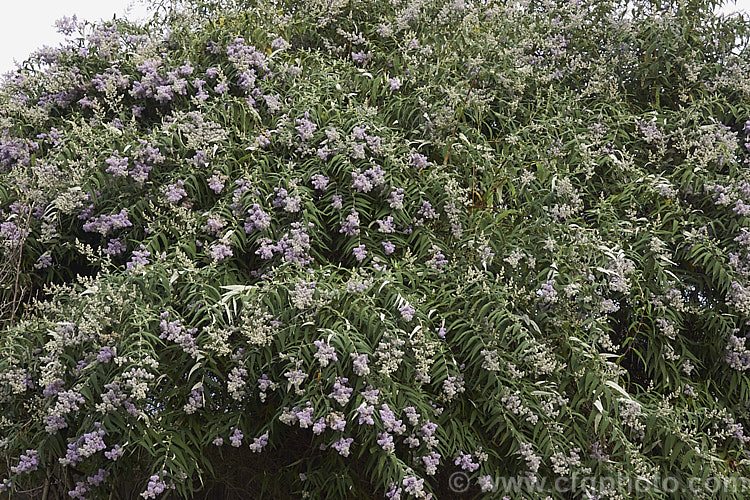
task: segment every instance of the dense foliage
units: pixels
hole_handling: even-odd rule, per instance
[[[0,480],[5,494],[55,498],[186,498],[218,484],[276,498],[453,498],[459,493],[450,475],[461,470],[471,479],[467,496],[498,498],[497,477],[526,477],[530,486],[510,497],[563,497],[572,493],[549,487],[556,478],[636,478],[650,485],[639,497],[699,496],[744,498],[741,488],[715,488],[716,482],[750,475],[750,140],[749,19],[716,17],[713,1],[392,0],[186,1],[154,4],[154,18],[143,26],[118,20],[97,25],[61,19],[66,45],[36,52],[0,88],[0,293]],[[631,482],[591,482],[573,491],[574,497],[628,498]]]

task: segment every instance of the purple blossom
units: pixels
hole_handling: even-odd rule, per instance
[[[174,204],[178,203],[181,200],[188,195],[184,188],[184,183],[182,180],[178,180],[177,183],[167,185],[165,193],[166,199],[169,203]]]
[[[395,210],[399,210],[403,209],[404,191],[402,188],[399,188],[390,192],[388,199],[388,202],[390,207]]]
[[[376,221],[379,227],[378,231],[382,233],[393,233],[397,230],[393,227],[394,219],[392,216],[388,216],[384,219]]]
[[[310,113],[306,112],[303,118],[296,119],[297,126],[295,128],[300,135],[300,137],[304,142],[313,138],[313,133],[317,130],[317,125],[309,120],[309,114]]]
[[[106,236],[116,230],[132,226],[132,224],[129,220],[127,210],[123,208],[119,214],[107,215],[92,218],[83,225],[83,230],[87,232],[97,232],[103,236]],[[0,227],[0,236],[3,232]]]
[[[363,402],[357,409],[359,416],[359,425],[366,424],[370,425],[374,425],[374,421],[373,417],[375,409],[373,405],[367,405]]]
[[[87,458],[98,452],[107,449],[103,439],[105,435],[105,431],[101,428],[101,424],[96,421],[95,426],[97,430],[85,434],[80,437],[73,443],[68,443],[66,456],[59,458],[60,464],[64,466],[75,466]]]
[[[434,475],[437,470],[441,456],[439,453],[432,451],[430,454],[422,457],[422,461],[425,466],[427,475]]]
[[[317,149],[317,154],[320,159],[325,162],[331,154],[332,151],[330,149],[327,145],[323,145],[323,146]]]
[[[327,187],[329,183],[329,179],[325,176],[318,174],[314,174],[311,178],[313,186],[316,190],[322,191],[326,191]]]
[[[408,302],[402,306],[398,309],[401,316],[406,322],[411,322],[416,311]]]
[[[424,201],[421,206],[417,213],[417,215],[425,219],[431,220],[435,220],[439,218],[439,215],[434,209],[429,201]]]
[[[348,457],[350,453],[350,447],[353,442],[353,438],[343,438],[343,437],[333,444],[332,447],[338,451],[340,455],[345,456],[343,457]]]
[[[353,249],[353,253],[357,261],[360,263],[365,259],[368,253],[364,244],[359,245]]]
[[[358,52],[352,52],[351,56],[354,61],[358,63],[363,65],[367,63],[372,57],[372,54],[368,52],[360,51]]]
[[[435,433],[437,429],[437,424],[430,422],[425,422],[419,429],[419,434],[422,438],[427,439],[431,438]]]
[[[138,182],[143,182],[148,178],[148,174],[152,169],[151,164],[160,164],[164,162],[165,157],[158,148],[153,146],[145,140],[139,139],[140,146],[135,153],[135,167],[130,172],[131,177]]]
[[[190,62],[185,62],[183,66],[179,67],[177,71],[180,75],[187,76],[191,75],[194,71],[194,67],[192,66]]]
[[[4,171],[16,165],[22,165],[26,166],[30,165],[31,157],[31,152],[39,148],[39,145],[35,142],[10,136],[6,133],[0,139],[0,171]]]
[[[57,32],[65,36],[69,36],[74,31],[78,28],[77,16],[73,15],[72,17],[65,16],[61,18],[56,20],[54,24]]]
[[[156,92],[155,99],[161,104],[165,104],[173,99],[175,95],[171,85],[160,85],[156,87]]]
[[[53,397],[61,391],[64,386],[64,381],[61,379],[57,379],[47,385],[43,390],[43,396],[49,398]]]
[[[359,192],[369,193],[373,189],[382,186],[385,182],[385,172],[381,167],[376,165],[376,166],[369,169],[362,174],[360,169],[356,169],[351,175],[353,181],[351,186]]]
[[[91,219],[93,216],[94,209],[94,205],[93,204],[89,204],[86,208],[85,207],[77,217],[78,219],[87,221]]]
[[[387,404],[382,404],[379,413],[383,424],[386,430],[391,433],[399,435],[403,434],[406,430],[406,426],[402,424],[402,420],[399,419],[397,420],[394,413]]]
[[[109,158],[104,161],[108,166],[106,172],[111,174],[115,177],[123,177],[127,175],[128,171],[128,158],[126,157],[123,158],[119,156],[119,152],[115,150],[115,153]]]
[[[402,486],[404,487],[404,491],[410,495],[417,497],[424,497],[424,479],[419,478],[419,479],[415,476],[406,476],[402,481]]]
[[[321,417],[314,423],[312,428],[313,432],[315,435],[319,435],[325,430],[326,426],[325,419]]]
[[[291,370],[285,373],[284,375],[288,380],[290,384],[297,387],[307,378],[307,374],[301,370],[297,369],[298,370]]]
[[[112,256],[118,255],[126,251],[126,247],[119,238],[115,239],[110,239],[108,242],[107,248],[102,250],[106,254]]]
[[[444,324],[435,330],[439,338],[444,339],[446,335],[446,329],[444,325]]]
[[[123,455],[124,451],[121,447],[120,445],[115,445],[112,449],[104,452],[105,457],[110,460],[115,461]]]
[[[220,242],[211,246],[209,253],[211,257],[214,261],[219,261],[234,255],[228,243],[224,242]]]
[[[377,34],[384,37],[390,37],[392,34],[392,24],[390,23],[381,23],[376,31]]]
[[[204,390],[202,385],[192,390],[188,398],[188,403],[182,407],[186,414],[193,414],[199,409],[203,407],[203,394]]]
[[[175,342],[180,345],[184,352],[191,354],[197,354],[197,346],[194,336],[197,331],[195,328],[184,329],[179,319],[169,322],[167,320],[170,312],[166,311],[160,314],[161,320],[159,326],[161,331],[160,338]]]
[[[81,394],[72,390],[57,393],[57,401],[55,405],[51,410],[53,412],[45,418],[45,429],[49,434],[53,434],[59,430],[68,427],[67,423],[62,415],[79,410],[79,405],[86,401]]]
[[[406,415],[409,421],[410,425],[414,426],[418,425],[419,421],[420,415],[414,407],[408,406],[410,407],[405,407],[403,411]]]
[[[746,204],[742,199],[737,199],[734,206],[733,211],[742,217],[750,217],[750,204]]]
[[[152,475],[149,479],[146,490],[140,494],[144,498],[149,499],[147,498],[155,499],[164,492],[166,488],[166,484],[159,475]],[[162,471],[162,477],[166,476],[166,471]]]
[[[259,148],[267,148],[271,144],[271,140],[268,131],[264,131],[255,138],[254,143],[254,147]]]
[[[366,376],[370,373],[370,369],[368,366],[368,355],[366,354],[357,355],[356,353],[351,353],[351,357],[353,361],[353,370],[355,374],[362,377]]]
[[[294,213],[300,211],[301,198],[298,196],[289,196],[287,190],[283,188],[274,188],[274,192],[277,194],[276,198],[272,201],[273,206],[278,207],[283,207],[285,211]]]
[[[217,236],[221,235],[221,231],[226,225],[226,221],[219,217],[211,217],[208,218],[204,227],[207,233]]]
[[[609,461],[609,456],[606,451],[601,445],[599,441],[595,441],[597,442],[592,443],[591,448],[590,458],[594,459],[600,462],[605,462]]]
[[[269,113],[274,114],[278,112],[283,108],[281,103],[279,94],[277,94],[273,96],[264,95],[263,97],[264,101],[268,109]]]
[[[237,86],[247,93],[249,93],[255,88],[255,84],[257,77],[257,75],[254,69],[250,69],[246,71],[239,72],[237,76]],[[252,106],[255,102],[251,96],[248,100]]]
[[[396,483],[390,483],[388,491],[386,491],[385,496],[388,500],[400,500],[401,498],[402,488],[398,488]]]
[[[268,431],[258,438],[253,438],[253,443],[249,445],[250,450],[254,453],[260,453],[264,447],[268,445]]]
[[[53,434],[60,430],[68,427],[67,421],[61,416],[57,415],[49,415],[45,417],[45,431],[50,434]]]
[[[264,237],[258,240],[260,247],[256,250],[255,254],[260,256],[262,259],[267,260],[273,258],[274,251],[277,250],[275,245],[273,243],[269,238]]]
[[[387,452],[391,452],[395,451],[395,446],[393,440],[393,436],[386,432],[379,432],[378,435],[377,444],[383,448]]]
[[[417,448],[420,444],[420,440],[413,434],[410,435],[403,439],[404,444],[408,445],[410,449]]]
[[[109,472],[104,469],[99,468],[96,474],[92,476],[87,477],[87,481],[90,485],[94,486],[98,486],[105,481],[108,476],[109,476]]]
[[[341,210],[343,208],[343,204],[342,203],[343,199],[341,195],[333,195],[331,204],[333,208],[337,210]]]
[[[319,362],[322,367],[326,367],[331,361],[336,362],[338,361],[337,355],[334,348],[327,343],[322,340],[317,340],[313,343],[317,348],[317,352],[313,355]]]
[[[36,269],[43,269],[48,267],[52,265],[52,258],[48,255],[45,253],[39,257],[37,261],[34,265],[35,270]]]
[[[220,194],[224,187],[225,176],[214,174],[208,180],[208,184],[209,188],[213,190],[215,194]]]
[[[474,472],[479,468],[479,464],[472,461],[472,456],[459,451],[458,455],[454,462],[455,466],[460,466],[462,470],[466,470],[470,472]]]
[[[151,254],[142,243],[140,246],[140,250],[134,250],[130,261],[126,263],[126,269],[130,270],[140,265],[147,265],[151,262],[147,259]]]
[[[337,377],[335,381],[332,393],[329,396],[329,398],[333,399],[342,407],[346,405],[349,401],[353,392],[353,389],[347,386],[348,378],[342,377]]]
[[[482,245],[479,249],[480,259],[482,266],[485,270],[491,265],[495,255],[491,248],[487,245]]]
[[[557,302],[558,298],[557,292],[554,287],[555,283],[555,279],[551,279],[541,285],[539,290],[536,291],[537,295],[543,303],[548,304],[553,304]]]
[[[68,495],[73,499],[77,499],[84,500],[86,499],[86,495],[89,491],[89,487],[85,483],[81,481],[76,481],[76,487],[72,490],[68,491]]]
[[[247,46],[244,39],[239,37],[234,39],[232,43],[228,45],[226,50],[229,60],[233,63],[236,68],[246,70],[252,67],[262,70],[268,74],[270,71],[267,65],[266,58],[263,53],[256,50],[255,46]]]
[[[352,134],[355,139],[360,140],[364,140],[367,129],[367,126],[355,126],[353,129]]]
[[[254,204],[248,211],[249,217],[245,220],[244,229],[247,234],[249,234],[255,231],[264,231],[270,227],[271,223],[271,219],[270,215],[263,211],[258,204]]]
[[[489,492],[494,490],[494,486],[492,481],[492,477],[490,475],[486,475],[479,478],[477,482],[482,492]]]
[[[299,221],[292,224],[292,228],[290,232],[284,234],[277,244],[275,250],[283,255],[284,261],[296,264],[302,266],[309,264],[312,260],[308,253],[311,247],[309,235],[307,233],[307,228],[303,226]],[[312,227],[313,223],[309,223],[308,227]]]
[[[233,428],[233,432],[230,436],[229,439],[232,447],[240,447],[242,443],[242,440],[244,437],[243,433],[238,429]]]
[[[363,144],[356,143],[352,145],[352,151],[350,155],[353,159],[365,159],[365,145]]]
[[[291,47],[291,46],[284,38],[280,37],[278,37],[271,42],[271,48],[277,50],[285,50]]]
[[[111,358],[115,356],[115,352],[114,349],[108,346],[104,346],[97,355],[97,360],[101,363],[108,363],[111,359]]]
[[[377,136],[369,136],[369,135],[365,137],[367,144],[371,151],[377,154],[382,151],[381,138]]]
[[[648,143],[650,143],[661,140],[664,136],[664,134],[658,127],[655,122],[647,122],[645,120],[641,121],[638,121],[637,124],[644,139]]]
[[[386,241],[382,243],[384,250],[385,255],[391,255],[395,250],[395,246],[392,242],[388,241]]]
[[[300,428],[307,428],[313,426],[313,418],[314,410],[308,401],[306,408],[300,411],[296,411],[296,417],[298,421]]]
[[[745,339],[732,334],[729,337],[728,343],[726,348],[727,352],[725,356],[725,360],[734,370],[744,371],[750,369],[750,350],[746,349]]]
[[[338,413],[339,412],[335,412],[328,415],[329,420],[329,425],[332,431],[336,431],[343,432],[346,427],[346,421],[342,414]]]
[[[412,153],[409,157],[410,164],[414,167],[420,169],[426,168],[428,165],[428,161],[427,157],[421,154],[417,153]]]
[[[39,453],[35,450],[27,449],[25,453],[20,455],[18,464],[10,468],[11,473],[16,474],[29,474],[37,470],[39,465]]]
[[[358,227],[360,223],[359,214],[356,210],[352,208],[350,215],[348,215],[345,221],[341,223],[341,227],[338,233],[342,233],[348,236],[354,236],[359,235],[360,231]]]
[[[428,267],[440,271],[448,264],[448,260],[447,260],[439,247],[434,246],[430,249],[431,257],[427,263]]]
[[[360,393],[364,400],[369,404],[374,405],[378,403],[378,398],[380,391],[369,386],[368,386],[366,390]]]
[[[394,77],[389,79],[390,89],[390,91],[400,90],[402,84],[399,78],[398,77]]]

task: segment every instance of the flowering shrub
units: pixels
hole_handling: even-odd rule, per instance
[[[750,93],[749,20],[712,15],[715,2],[487,1],[456,0],[267,2],[187,0],[156,5],[153,21],[141,26],[118,20],[96,25],[65,19],[57,24],[68,40],[61,48],[39,50],[17,71],[7,75],[0,91],[0,244],[4,306],[0,311],[0,491],[58,498],[189,496],[219,481],[280,498],[453,498],[448,479],[457,470],[470,477],[469,495],[499,498],[492,478],[521,475],[536,483],[577,476],[675,479],[709,489],[711,479],[741,478],[750,474],[750,379]],[[588,484],[577,496],[624,498],[628,486]],[[659,498],[669,494],[655,487],[644,495]],[[722,490],[722,496],[742,498],[742,491]]]

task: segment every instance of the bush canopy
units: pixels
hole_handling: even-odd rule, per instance
[[[3,80],[0,96],[0,490],[14,498],[202,498],[213,493],[242,498],[745,498],[750,488],[750,243],[750,19],[715,14],[718,1],[501,0],[176,0],[154,2],[149,22],[59,20],[65,44],[39,50]],[[514,492],[500,484],[503,478],[522,480]]]

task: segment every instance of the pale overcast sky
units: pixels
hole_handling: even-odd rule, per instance
[[[146,10],[141,0],[0,0],[0,75],[15,68],[14,61],[22,61],[34,50],[44,45],[56,46],[63,40],[62,36],[56,33],[54,22],[64,16],[77,15],[79,19],[97,20],[103,18],[109,19],[115,14],[119,17],[124,17],[128,8],[131,14],[127,17],[138,19],[145,16]],[[734,5],[730,0],[723,10],[729,12],[740,10],[750,13],[750,0],[737,0]]]

